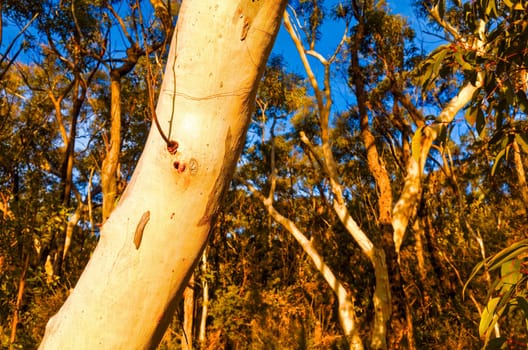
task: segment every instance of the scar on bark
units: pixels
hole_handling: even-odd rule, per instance
[[[150,218],[150,211],[146,211],[142,216],[136,228],[134,236],[134,243],[136,250],[140,247],[142,241],[143,233],[144,229]]]

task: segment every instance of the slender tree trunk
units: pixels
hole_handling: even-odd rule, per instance
[[[202,255],[202,294],[203,292],[202,298],[203,298],[199,332],[198,340],[199,340],[201,348],[205,348],[206,340],[207,340],[206,335],[207,318],[208,314],[209,294],[209,288],[207,278],[208,269],[207,260],[207,248]]]
[[[101,183],[103,200],[102,203],[102,213],[103,223],[109,217],[115,206],[117,195],[117,184],[118,176],[117,172],[121,147],[121,73],[116,69],[110,71],[110,78],[111,82],[110,87],[111,102],[110,115],[110,138],[108,143],[105,157],[102,163],[101,176]]]
[[[86,89],[84,85],[81,81],[81,77],[77,77],[73,87],[72,96],[74,100],[71,110],[71,121],[70,130],[67,141],[65,157],[62,166],[62,179],[64,188],[62,196],[62,201],[63,205],[69,205],[73,186],[73,169],[75,157],[75,147],[77,131],[77,124],[86,96]]]
[[[190,279],[188,284],[183,293],[183,318],[182,347],[183,350],[193,350],[193,334],[194,312],[194,273]]]
[[[66,228],[64,244],[63,245],[62,258],[63,262],[68,252],[70,247],[74,229],[81,218],[81,216],[85,209],[85,203],[79,202],[75,211],[68,220]]]
[[[368,167],[375,180],[378,190],[378,220],[382,233],[382,248],[385,253],[391,295],[390,330],[387,334],[389,348],[394,348],[394,344],[400,344],[403,338],[407,336],[408,349],[414,349],[414,339],[412,339],[412,318],[408,310],[408,302],[404,290],[403,281],[393,239],[392,214],[393,198],[389,175],[383,161],[378,152],[374,136],[371,132],[367,107],[367,94],[365,88],[364,77],[359,60],[359,43],[363,38],[364,34],[363,25],[358,25],[356,32],[355,44],[351,46],[351,65],[350,73],[355,91],[360,121],[361,137],[365,147]]]
[[[300,133],[302,142],[309,148],[312,155],[316,158],[321,170],[329,180],[331,190],[334,196],[333,207],[339,219],[373,265],[375,273],[376,283],[373,297],[374,311],[374,321],[371,345],[372,349],[386,349],[386,324],[390,316],[390,293],[387,266],[383,250],[375,246],[370,239],[359,227],[350,214],[347,208],[338,174],[338,167],[333,154],[330,139],[329,121],[332,104],[330,77],[330,65],[333,59],[329,60],[323,59],[321,55],[317,54],[318,60],[324,67],[324,89],[320,88],[307,56],[307,51],[292,24],[287,13],[285,13],[285,27],[293,41],[304,67],[315,96],[317,108],[320,130],[322,157],[317,155],[311,142],[303,132]]]
[[[514,158],[515,170],[517,175],[519,186],[519,190],[527,215],[528,213],[528,187],[525,174],[524,167],[521,155],[521,151],[519,146],[516,140],[514,138],[512,145],[514,152]]]
[[[399,255],[400,250],[408,224],[416,209],[422,189],[422,180],[423,170],[432,144],[438,135],[441,127],[446,127],[454,118],[457,113],[470,101],[474,94],[482,85],[484,81],[484,72],[478,72],[475,85],[469,83],[462,87],[457,95],[453,98],[449,102],[437,118],[437,123],[418,129],[417,132],[421,133],[419,145],[416,149],[419,154],[414,154],[409,159],[407,164],[405,182],[399,198],[393,209],[393,217],[392,224],[394,232],[393,237],[397,254]]]
[[[11,323],[11,327],[10,342],[9,349],[12,349],[14,343],[16,339],[16,333],[18,325],[19,319],[19,314],[25,289],[25,276],[29,266],[29,255],[27,255],[24,264],[20,278],[18,291],[17,298],[15,306],[15,310],[13,312],[13,317]]]
[[[280,214],[274,207],[269,199],[265,198],[254,188],[250,186],[251,192],[261,200],[271,217],[277,222],[290,232],[300,245],[304,251],[311,259],[317,269],[322,276],[336,295],[338,303],[338,314],[341,327],[350,345],[350,350],[363,350],[364,348],[360,335],[360,331],[354,305],[354,298],[346,289],[343,284],[339,281],[330,268],[324,261],[322,257],[313,246],[310,241],[297,227],[294,222]]]
[[[154,349],[161,339],[181,298],[183,291],[206,244],[211,225],[216,216],[222,195],[230,181],[245,139],[245,135],[253,110],[257,86],[279,27],[286,1],[233,1],[217,2],[205,1],[184,1],[179,16],[178,28],[174,35],[157,107],[157,117],[165,134],[170,126],[179,145],[176,153],[172,142],[169,153],[167,145],[156,128],[152,128],[144,150],[129,185],[111,216],[102,227],[100,241],[75,288],[59,312],[49,321],[40,349]]]

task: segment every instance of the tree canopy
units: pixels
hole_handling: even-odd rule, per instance
[[[392,10],[396,2],[369,0],[365,1],[291,0],[284,14],[282,32],[261,79],[242,155],[214,226],[202,262],[195,269],[190,302],[194,307],[190,315],[180,305],[159,349],[181,349],[193,342],[199,349],[364,349],[446,349],[525,349],[528,343],[527,249],[528,188],[525,171],[528,148],[528,0],[446,0],[414,1],[412,20]],[[46,323],[72,291],[100,237],[100,229],[116,206],[135,169],[150,127],[155,127],[153,106],[180,6],[180,1],[27,1],[4,1],[0,7],[3,27],[0,45],[0,286],[0,345],[9,348],[35,348],[41,341]],[[184,317],[203,320],[183,332]]]

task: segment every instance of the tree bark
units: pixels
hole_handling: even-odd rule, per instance
[[[256,89],[279,27],[286,1],[252,2],[239,0],[222,2],[202,1],[185,1],[180,11],[178,27],[174,34],[157,108],[157,116],[161,127],[167,131],[170,126],[179,145],[177,153],[171,154],[157,129],[152,127],[143,153],[129,185],[111,216],[102,227],[100,241],[74,290],[58,313],[49,321],[40,349],[155,349],[169,323],[195,265],[206,243],[212,222],[216,216],[222,194],[228,186],[244,143],[245,135],[254,107]]]
[[[410,157],[406,169],[407,173],[405,179],[404,186],[401,192],[400,196],[393,209],[393,217],[392,224],[394,232],[394,241],[396,252],[399,255],[408,224],[416,209],[422,189],[422,180],[423,170],[432,144],[438,135],[441,127],[444,127],[451,123],[455,116],[471,99],[473,95],[482,85],[484,81],[484,73],[479,71],[475,84],[468,83],[462,87],[457,95],[453,97],[439,115],[436,123],[430,126],[426,126],[418,130],[421,134],[419,152]]]
[[[209,289],[207,277],[208,270],[207,257],[207,249],[205,249],[202,255],[202,286],[203,294],[202,309],[200,321],[199,333],[198,338],[201,348],[205,348],[206,340],[207,340],[206,335],[206,329],[208,312],[209,296]]]
[[[341,327],[349,343],[349,350],[364,350],[363,343],[361,339],[357,316],[355,312],[354,301],[354,297],[346,289],[342,283],[338,279],[308,238],[299,230],[295,223],[278,212],[273,205],[270,198],[266,198],[252,186],[248,185],[251,192],[261,201],[272,218],[290,232],[300,245],[305,253],[309,256],[316,268],[334,292],[337,298],[338,304],[338,314]]]
[[[194,273],[190,279],[188,284],[183,293],[183,318],[182,350],[193,350],[193,334],[194,312]]]
[[[527,215],[528,213],[528,186],[525,173],[521,154],[521,150],[518,144],[517,140],[513,139],[512,145],[514,152],[514,156],[515,172],[516,172],[519,186],[519,190]]]
[[[13,312],[13,317],[11,323],[11,333],[9,343],[9,349],[11,350],[15,341],[19,320],[19,313],[22,305],[22,301],[25,291],[26,275],[29,265],[29,255],[27,255],[24,264],[20,278],[18,291],[17,298],[15,306],[15,310]]]
[[[113,69],[110,73],[110,93],[111,97],[110,112],[110,137],[107,147],[106,154],[101,167],[101,183],[103,200],[102,201],[102,219],[104,223],[114,209],[116,203],[117,189],[117,182],[118,178],[117,173],[121,146],[121,73],[117,70]]]

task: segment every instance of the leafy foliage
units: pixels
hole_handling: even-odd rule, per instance
[[[444,129],[446,135],[435,140],[422,177],[423,187],[397,262],[390,260],[392,282],[400,276],[405,295],[393,294],[394,304],[408,307],[411,336],[417,349],[523,348],[527,340],[526,252],[528,244],[525,239],[527,210],[521,176],[528,150],[527,114],[527,1],[511,0],[441,1],[420,1],[443,41],[424,57],[413,30],[401,16],[391,14],[385,1],[350,1],[337,4],[320,1],[293,1],[292,5],[315,67],[317,47],[323,47],[331,29],[325,25],[339,23],[347,32],[328,75],[331,108],[328,136],[347,210],[374,243],[390,253],[385,237],[390,228],[380,221],[380,189],[369,165],[368,148],[375,148],[391,182],[391,194],[396,198],[405,184],[407,163],[420,152],[423,131],[465,84],[476,82],[476,73],[485,72],[484,82],[462,114]],[[109,1],[7,1],[2,15],[12,24],[22,26],[38,15],[24,36],[14,65],[1,61],[0,102],[0,312],[0,347],[36,348],[46,322],[68,296],[96,244],[101,216],[101,164],[108,146],[110,108],[108,72],[125,60],[123,43],[115,36],[115,19],[108,11],[108,5],[136,3]],[[362,339],[371,338],[375,278],[373,268],[331,208],[336,198],[318,160],[324,157],[319,109],[308,80],[301,73],[290,71],[292,57],[273,56],[268,63],[257,98],[257,105],[238,170],[210,239],[210,272],[196,271],[197,280],[207,280],[211,290],[210,308],[207,320],[208,340],[201,348],[345,349],[348,345],[339,324],[335,294],[295,240],[249,194],[245,183],[249,182],[266,195],[273,189],[273,202],[278,211],[291,218],[304,233],[354,299]],[[122,140],[119,169],[120,191],[129,180],[147,134],[148,114],[146,59],[142,58],[122,82]],[[177,314],[164,347],[179,348],[179,332],[181,313]],[[147,38],[159,40],[164,24],[144,12],[152,30]],[[314,145],[312,153],[299,137],[302,131]],[[366,129],[373,135],[373,143],[367,147],[363,136]],[[71,177],[66,176],[67,159],[73,162]],[[71,232],[69,250],[64,254],[67,232]],[[137,16],[137,8],[126,15]],[[150,8],[141,2],[141,10]]]
[[[487,349],[500,349],[504,343],[515,341],[504,336],[495,338],[490,342],[490,337],[493,330],[498,321],[502,316],[511,317],[517,317],[516,311],[521,311],[521,317],[528,321],[528,295],[525,287],[528,282],[528,276],[526,268],[528,265],[528,240],[522,240],[504,249],[493,256],[476,265],[465,284],[464,289],[469,284],[482,269],[489,272],[499,271],[499,277],[491,287],[489,293],[488,301],[482,313],[479,328],[479,335],[485,338],[485,344],[488,344]],[[524,335],[516,334],[515,342],[528,338],[528,326]]]

